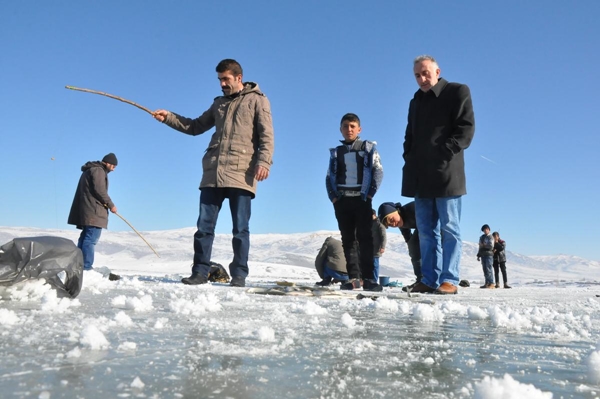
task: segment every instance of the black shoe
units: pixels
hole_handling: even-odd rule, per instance
[[[363,290],[366,291],[380,292],[383,291],[383,286],[379,284],[374,280],[367,279],[363,281]]]
[[[332,285],[333,283],[331,278],[326,278],[319,282],[315,283],[315,285],[325,287]]]
[[[343,290],[352,290],[361,288],[361,280],[359,279],[351,279],[346,282],[342,284],[341,285],[340,289]]]
[[[240,276],[235,276],[231,278],[230,286],[235,287],[245,287],[245,278]]]
[[[409,288],[411,291],[413,288],[419,281],[416,282],[407,286],[402,287],[402,291],[405,292],[407,292]]]
[[[435,289],[428,286],[421,282],[419,282],[415,284],[414,285],[410,291],[410,293],[432,293],[436,290]]]
[[[205,284],[209,281],[208,280],[206,276],[203,276],[198,273],[192,273],[191,277],[183,278],[182,277],[181,281],[183,284],[190,285],[194,285]]]

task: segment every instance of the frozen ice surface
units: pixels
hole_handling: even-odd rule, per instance
[[[77,299],[57,299],[49,287],[36,280],[0,290],[0,384],[3,398],[441,398],[527,398],[597,398],[600,394],[600,283],[589,276],[598,276],[598,268],[567,280],[549,278],[546,270],[535,271],[513,264],[513,273],[531,276],[512,280],[513,289],[482,290],[477,281],[452,296],[421,295],[410,298],[398,288],[387,288],[375,298],[356,299],[357,291],[334,297],[260,295],[247,292],[250,287],[272,287],[279,279],[310,285],[319,279],[313,268],[265,262],[256,259],[250,263],[251,274],[246,288],[233,288],[221,283],[187,287],[178,280],[189,274],[189,261],[134,259],[113,249],[99,255],[96,261],[123,276],[120,281],[110,281],[101,273],[85,271],[83,289]],[[156,236],[153,240],[159,247],[168,245]],[[409,284],[410,278],[398,272],[399,279]],[[307,249],[313,257],[318,247]]]

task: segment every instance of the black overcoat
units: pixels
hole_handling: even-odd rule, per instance
[[[402,196],[407,197],[436,198],[466,195],[466,183],[464,163],[464,150],[469,147],[474,135],[475,123],[470,91],[467,85],[456,83],[451,83],[440,77],[437,84],[427,92],[417,91],[410,103],[404,145],[403,155],[405,162],[403,169]]]
[[[82,172],[74,198],[68,219],[68,224],[74,225],[81,229],[84,226],[92,226],[102,228],[107,228],[108,220],[108,209],[115,206],[108,194],[108,171],[106,167],[102,162],[97,161],[95,162],[88,162],[82,166]]]

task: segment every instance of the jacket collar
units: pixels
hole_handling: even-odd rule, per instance
[[[429,90],[433,92],[436,97],[440,97],[439,96],[448,83],[448,81],[443,78],[440,77],[437,84]]]
[[[428,92],[423,92],[420,88],[417,92],[421,97],[430,93],[431,92],[437,99],[441,93],[444,89],[448,83],[448,81],[443,78],[440,77],[437,84],[431,88]]]

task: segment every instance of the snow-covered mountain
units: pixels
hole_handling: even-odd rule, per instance
[[[160,273],[168,271],[173,264],[190,265],[193,256],[192,241],[195,227],[171,230],[142,232],[143,236],[156,250],[160,255],[160,260],[133,231],[117,232],[104,230],[96,251],[96,263],[109,266],[118,258],[120,265],[125,261],[131,265],[132,269],[139,270],[141,261],[148,266],[148,270]],[[287,265],[314,268],[314,259],[324,240],[329,236],[340,238],[338,231],[317,231],[315,232],[284,234],[252,234],[251,241],[250,261],[276,265]],[[585,259],[575,256],[562,255],[552,256],[526,256],[507,251],[507,265],[509,280],[542,281],[581,280],[582,276],[588,276],[593,279],[600,274],[600,262]],[[381,259],[381,274],[409,280],[414,277],[406,245],[401,234],[388,234],[388,242],[385,254]],[[16,237],[48,235],[65,237],[76,241],[80,232],[74,229],[62,230],[15,227],[0,227],[0,246]],[[464,241],[461,265],[461,278],[478,281],[482,278],[481,264],[476,260],[477,244]],[[213,250],[213,260],[227,266],[231,258],[231,236],[227,234],[216,234]]]

